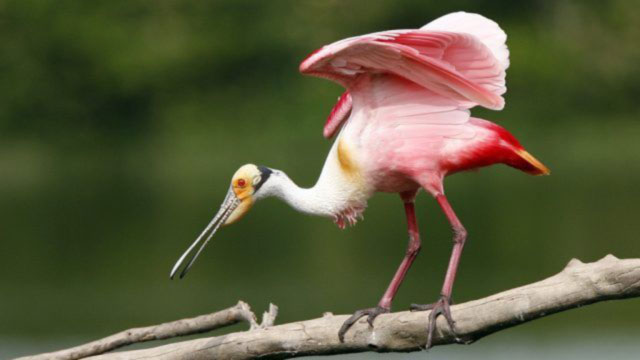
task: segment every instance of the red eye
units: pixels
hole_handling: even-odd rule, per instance
[[[246,181],[244,179],[241,179],[237,180],[237,185],[240,187],[244,187],[246,185]]]

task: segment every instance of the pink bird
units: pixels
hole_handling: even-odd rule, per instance
[[[323,47],[309,55],[299,66],[302,73],[329,79],[347,88],[333,109],[324,127],[324,136],[328,138],[337,135],[317,182],[312,188],[300,188],[282,171],[250,164],[242,166],[234,175],[227,195],[217,215],[178,261],[170,273],[172,278],[198,243],[207,238],[181,272],[181,277],[185,275],[206,244],[221,225],[231,224],[244,215],[257,200],[271,196],[279,197],[300,212],[332,218],[340,228],[355,224],[366,208],[368,199],[376,192],[398,193],[403,202],[408,226],[409,241],[405,256],[383,295],[375,307],[357,311],[344,323],[338,334],[342,342],[350,326],[365,315],[370,326],[379,314],[390,312],[393,298],[420,249],[421,243],[414,208],[414,201],[419,190],[423,189],[435,198],[453,228],[453,249],[439,299],[431,305],[411,305],[411,310],[431,310],[427,327],[427,348],[431,346],[437,317],[443,314],[451,330],[455,332],[450,306],[454,281],[467,233],[448,201],[443,188],[443,178],[453,173],[501,163],[534,175],[547,175],[550,170],[526,151],[511,133],[494,123],[470,116],[470,109],[477,105],[496,110],[504,108],[505,71],[509,65],[509,52],[505,44],[506,34],[496,23],[478,14],[458,12],[443,16],[419,29],[387,31],[345,39]]]

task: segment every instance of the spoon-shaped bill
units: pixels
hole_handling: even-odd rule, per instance
[[[204,230],[187,250],[183,254],[178,260],[171,271],[170,278],[173,279],[175,275],[188,256],[202,240],[206,235],[206,239],[191,258],[187,264],[183,269],[179,277],[183,278],[189,270],[204,248],[222,224],[224,224],[229,217],[241,202],[236,196],[232,189],[229,190],[218,212]]]

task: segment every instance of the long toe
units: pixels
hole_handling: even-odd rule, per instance
[[[376,307],[358,310],[350,317],[344,322],[339,331],[338,335],[340,342],[344,342],[344,337],[346,333],[352,325],[356,323],[361,317],[367,316],[367,321],[370,326],[373,327],[373,322],[378,315],[385,313],[389,313],[391,309],[378,306]]]
[[[450,297],[442,296],[436,303],[425,305],[421,305],[411,304],[411,311],[431,310],[428,321],[426,350],[427,349],[431,348],[433,344],[433,337],[436,327],[436,323],[438,316],[443,315],[445,318],[450,329],[454,336],[456,336],[455,323],[452,317],[450,309]]]

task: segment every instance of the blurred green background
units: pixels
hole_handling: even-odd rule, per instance
[[[0,1],[0,357],[45,351],[90,340],[131,327],[152,324],[214,311],[245,300],[259,313],[271,302],[280,306],[279,323],[316,317],[324,312],[347,313],[376,304],[405,252],[406,234],[403,207],[396,194],[379,194],[371,200],[363,222],[342,232],[327,219],[302,216],[276,200],[265,200],[237,225],[222,230],[184,281],[169,281],[168,271],[218,208],[235,169],[248,161],[285,170],[299,185],[313,186],[331,143],[321,136],[322,125],[342,88],[328,81],[300,76],[296,66],[313,49],[342,38],[387,29],[416,28],[450,11],[478,12],[498,22],[507,33],[511,55],[505,111],[474,110],[475,115],[496,121],[514,133],[528,150],[552,169],[552,177],[529,177],[503,165],[450,177],[446,183],[449,198],[470,234],[453,296],[460,303],[541,279],[560,271],[572,257],[591,262],[611,252],[620,258],[640,257],[638,241],[640,182],[640,5],[633,1],[268,1],[23,1]],[[605,339],[619,333],[640,332],[640,301],[629,300],[591,306],[531,323],[482,341],[499,345],[520,337],[530,341],[563,340],[568,333],[579,339]],[[425,246],[395,301],[395,310],[406,309],[411,302],[426,303],[437,298],[451,249],[449,226],[433,200],[421,193],[417,207]]]

